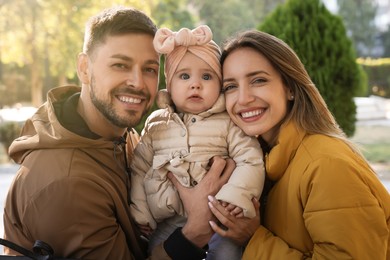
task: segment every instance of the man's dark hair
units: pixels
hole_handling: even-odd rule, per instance
[[[107,36],[113,36],[131,33],[142,33],[154,36],[157,30],[156,26],[150,18],[143,12],[133,8],[119,6],[106,9],[89,19],[86,26],[84,41],[83,52],[91,56],[96,46],[97,46],[105,41]]]

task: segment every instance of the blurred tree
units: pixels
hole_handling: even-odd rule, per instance
[[[353,98],[362,88],[366,87],[363,71],[356,62],[356,55],[350,39],[347,37],[344,25],[339,17],[331,14],[321,2],[320,0],[290,0],[285,3],[274,10],[259,27],[260,30],[270,33],[282,39],[293,48],[301,59],[312,79],[321,93],[340,126],[348,136],[353,135],[355,129],[356,113],[356,108]]]
[[[207,24],[213,30],[213,38],[216,43],[220,44],[229,36],[238,31],[255,28],[258,22],[261,21],[265,14],[264,5],[265,1],[247,0],[245,1],[235,0],[215,1],[199,0],[188,0],[198,11],[201,22]],[[274,2],[281,2],[280,0]]]
[[[23,0],[6,1],[1,7],[0,12],[2,38],[2,58],[4,63],[15,62],[21,66],[27,62],[29,65],[29,75],[31,90],[31,99],[34,104],[39,104],[42,100],[41,91],[42,87],[41,74],[41,64],[39,61],[39,54],[43,47],[40,41],[43,30],[41,26],[43,21],[39,19],[42,15],[39,1],[33,0],[28,1]]]
[[[272,12],[278,5],[283,4],[287,1],[285,0],[263,0],[264,2],[264,11],[263,15],[266,15]],[[255,1],[257,0],[253,0]]]
[[[67,83],[68,79],[76,78],[76,62],[77,54],[82,51],[82,42],[85,23],[90,16],[105,8],[116,5],[133,6],[149,14],[156,0],[141,1],[133,0],[97,0],[93,1],[87,0],[1,0],[0,5],[0,64],[4,71],[4,66],[15,67],[10,64],[17,64],[21,68],[25,67],[29,69],[29,73],[25,75],[28,88],[31,88],[31,101],[34,106],[38,106],[42,103],[43,97],[48,89]],[[5,96],[10,87],[14,88],[17,86],[5,86],[5,81],[0,81],[0,92]],[[26,84],[17,87],[26,88]]]
[[[383,56],[386,57],[390,57],[390,24],[388,24],[387,30],[382,33],[381,36],[383,44],[384,49],[384,53]]]
[[[21,67],[16,64],[17,63],[7,64],[8,65],[3,67],[4,76],[0,83],[0,109],[4,107],[10,107],[18,103],[29,103],[30,106],[31,94],[31,90],[28,86],[30,81],[28,80],[26,75],[29,75],[29,69],[26,67]]]
[[[370,0],[337,0],[338,8],[339,6],[338,13],[343,19],[348,35],[352,40],[354,44],[357,51],[358,56],[363,57],[372,56],[374,52],[375,39],[378,34],[378,29],[375,23],[375,19],[377,12],[378,5],[377,5],[376,1]]]
[[[161,0],[152,8],[152,15],[158,27],[166,27],[174,31],[178,31],[180,28],[184,27],[192,29],[195,26],[196,16],[190,12],[191,8],[190,6],[187,6],[187,0]]]

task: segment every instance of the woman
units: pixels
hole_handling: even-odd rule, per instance
[[[266,33],[257,31],[247,31],[230,40],[225,46],[221,60],[223,68],[223,89],[225,94],[227,111],[234,122],[248,135],[257,136],[265,154],[265,164],[267,177],[272,186],[267,196],[266,204],[260,201],[265,208],[260,227],[255,221],[246,219],[236,219],[223,211],[223,206],[211,196],[209,205],[213,213],[228,229],[222,229],[214,222],[210,222],[212,229],[223,236],[229,237],[242,244],[251,236],[242,259],[390,259],[389,242],[390,216],[390,196],[358,149],[345,137],[299,59],[292,49],[281,40]],[[252,237],[252,229],[257,229]]]

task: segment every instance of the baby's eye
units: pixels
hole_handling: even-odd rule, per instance
[[[209,74],[204,74],[202,77],[203,80],[210,80],[211,79],[211,75]]]
[[[189,74],[185,73],[181,74],[180,74],[179,78],[180,76],[180,79],[187,80],[190,78]]]

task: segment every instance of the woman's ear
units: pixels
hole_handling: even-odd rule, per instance
[[[80,53],[78,56],[77,65],[77,73],[80,80],[82,84],[88,84],[90,83],[89,66],[89,62],[88,55],[84,53]]]
[[[290,89],[288,89],[287,94],[287,99],[291,101],[294,100],[295,97],[293,91]]]

